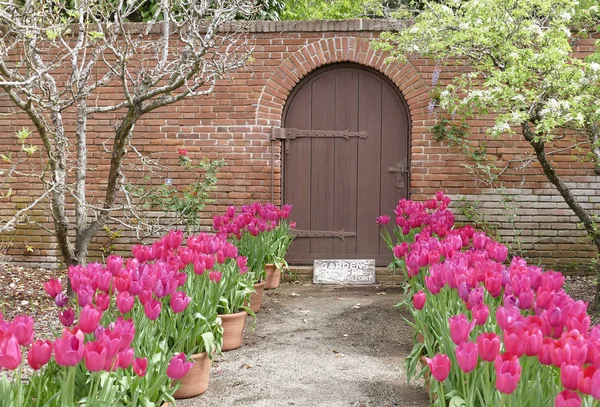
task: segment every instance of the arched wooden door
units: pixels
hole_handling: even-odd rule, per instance
[[[383,212],[392,215],[399,198],[408,196],[409,181],[408,177],[410,120],[406,105],[398,89],[388,80],[376,71],[354,64],[337,64],[318,70],[299,83],[288,99],[283,116],[283,128],[276,131],[274,136],[283,140],[283,201],[293,205],[292,217],[297,223],[297,236],[286,257],[291,264],[310,264],[314,259],[335,258],[375,258],[379,265],[385,265],[392,258],[379,235],[380,230],[374,219]]]

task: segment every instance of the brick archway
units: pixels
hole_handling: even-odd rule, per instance
[[[307,45],[301,48],[292,54],[273,72],[262,90],[258,103],[256,117],[257,125],[266,126],[281,126],[282,113],[287,99],[294,88],[306,75],[323,66],[335,63],[346,62],[352,62],[373,68],[384,75],[393,82],[402,93],[408,105],[410,117],[414,120],[421,115],[426,115],[430,88],[421,75],[410,63],[402,64],[389,64],[385,62],[387,54],[370,48],[370,39],[345,36],[323,39]]]

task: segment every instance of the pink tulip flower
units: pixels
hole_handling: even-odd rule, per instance
[[[61,291],[62,293],[62,285],[60,279],[51,279],[43,284],[44,290],[51,296],[49,297],[55,298]]]
[[[21,363],[22,359],[21,348],[18,339],[9,331],[0,331],[0,368],[4,368],[9,370],[13,370],[17,368]]]
[[[446,379],[450,371],[451,364],[448,356],[444,354],[436,354],[433,359],[425,358],[428,365],[430,371],[432,375],[437,381],[442,382]]]
[[[84,333],[88,334],[93,332],[96,328],[102,316],[102,311],[95,307],[89,305],[85,305],[81,311],[79,317],[78,326],[80,330]]]
[[[505,353],[497,356],[494,362],[496,373],[496,389],[501,392],[507,394],[511,394],[517,388],[521,373],[521,368],[518,357],[509,353]]]
[[[118,309],[122,314],[126,314],[133,308],[135,301],[135,297],[131,295],[126,291],[118,293],[116,300],[116,304]]]
[[[55,297],[55,302],[56,306],[61,308],[65,307],[68,303],[69,299],[67,295],[65,293],[61,292]]]
[[[174,312],[177,313],[183,312],[189,304],[191,300],[191,298],[181,291],[177,291],[176,293],[172,295],[170,301],[170,305]]]
[[[144,377],[147,372],[147,368],[148,360],[145,356],[144,358],[136,358],[133,363],[133,369],[135,374],[140,377]]]
[[[148,319],[153,320],[153,321],[157,319],[161,311],[162,303],[159,301],[155,299],[151,299],[151,300],[145,303],[144,306],[144,312]]]
[[[101,342],[97,341],[85,343],[84,352],[84,363],[87,370],[91,372],[96,372],[104,370],[107,358],[107,348]]]
[[[468,341],[470,333],[474,326],[474,322],[469,323],[469,322],[465,314],[459,314],[459,315],[449,318],[450,336],[453,342],[457,345],[464,341]]]
[[[103,312],[107,310],[109,308],[110,304],[111,298],[108,294],[102,293],[98,293],[95,298],[95,303],[98,308]]]
[[[41,340],[36,340],[32,345],[28,352],[27,359],[29,364],[34,370],[38,370],[47,363],[50,359],[52,352],[52,343],[48,340],[43,341]]]
[[[468,373],[472,371],[476,368],[478,359],[478,352],[477,345],[472,342],[462,342],[457,346],[455,351],[456,353],[457,363],[459,367],[463,372]]]
[[[63,326],[68,327],[72,326],[74,322],[75,318],[75,312],[72,308],[68,308],[64,310],[59,312],[58,315],[59,320]]]
[[[83,359],[84,347],[84,333],[76,327],[71,331],[66,329],[64,330],[61,338],[55,340],[53,346],[55,354],[55,360],[59,366],[75,366]]]
[[[111,255],[107,257],[106,262],[106,266],[108,271],[114,276],[115,276],[119,275],[123,266],[123,258],[119,256],[113,255]]]
[[[418,310],[422,310],[426,302],[426,295],[421,289],[420,291],[416,293],[413,297],[413,304],[415,309]]]
[[[217,271],[212,271],[209,273],[209,277],[210,281],[211,281],[218,284],[221,280],[222,276],[222,273]]]
[[[580,396],[575,392],[565,390],[558,394],[555,400],[555,407],[580,407],[582,402]]]
[[[494,333],[487,332],[479,335],[477,338],[478,353],[482,360],[489,362],[494,361],[499,353],[500,349],[500,338]]]
[[[190,370],[193,365],[193,362],[186,362],[186,355],[182,353],[179,353],[172,358],[167,368],[167,373],[166,371],[168,377],[174,380],[180,380]]]
[[[122,369],[125,369],[132,365],[134,358],[134,352],[133,348],[128,348],[118,352],[118,361],[117,366]]]
[[[476,324],[480,326],[485,324],[488,318],[489,314],[489,308],[487,305],[483,304],[479,304],[474,306],[471,310],[473,318]]]
[[[565,389],[572,390],[577,390],[578,384],[578,377],[582,370],[581,366],[570,364],[563,363],[560,369],[560,375],[561,383]]]
[[[33,334],[34,336],[33,327],[33,318],[26,316],[18,316],[13,319],[12,325],[12,331],[14,335],[17,339],[20,345],[24,346],[28,346],[33,340]]]

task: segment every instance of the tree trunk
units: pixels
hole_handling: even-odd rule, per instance
[[[600,234],[592,216],[580,204],[567,185],[563,182],[550,162],[545,152],[545,143],[541,140],[536,140],[534,135],[529,126],[529,123],[524,123],[522,126],[523,135],[533,148],[536,154],[537,159],[541,166],[548,180],[554,185],[565,201],[582,223],[589,237],[596,247],[597,253],[600,253]],[[595,308],[600,307],[600,280],[597,272],[597,279],[595,297]]]

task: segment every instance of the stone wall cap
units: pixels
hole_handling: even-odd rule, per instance
[[[244,31],[252,33],[273,33],[298,32],[378,32],[397,29],[401,25],[399,20],[370,19],[358,19],[356,20],[294,20],[272,21],[261,20],[241,21],[236,21],[223,24],[221,28],[221,32],[235,32]],[[143,33],[147,28],[147,23],[126,23],[126,29],[131,33]],[[149,31],[149,33],[155,33],[160,32],[161,27],[160,23],[156,23]]]

